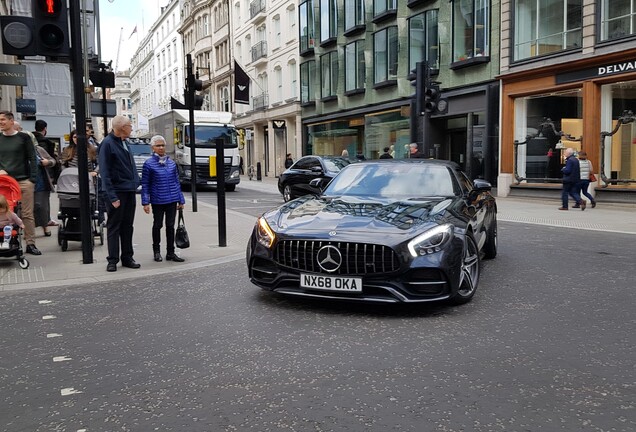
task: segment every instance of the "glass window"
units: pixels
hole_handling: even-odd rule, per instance
[[[583,135],[583,121],[582,117],[583,107],[582,93],[580,89],[559,92],[515,98],[515,140],[525,145],[518,145],[517,156],[517,174],[529,183],[560,182],[562,177],[561,169],[563,149],[570,147],[577,151],[581,151],[581,141],[570,141],[559,135],[560,130],[576,139]]]
[[[321,42],[325,42],[337,37],[337,4],[336,0],[320,0],[320,38]]]
[[[397,10],[397,0],[374,0],[373,4],[374,10],[373,8],[374,16],[381,15],[388,12]]]
[[[601,34],[601,40],[610,40],[629,36],[636,33],[636,0],[602,0],[601,13],[601,23],[602,27]]]
[[[434,69],[439,69],[439,47],[438,24],[438,9],[429,10],[414,16],[409,19],[409,71],[415,70],[417,62],[424,61],[428,61],[430,67]]]
[[[364,50],[364,40],[359,40],[345,45],[345,91],[351,91],[360,89],[364,89],[366,80],[366,74]]]
[[[299,5],[300,25],[300,53],[314,48],[315,34],[314,5],[314,0],[308,0]]]
[[[316,70],[316,62],[313,60],[301,64],[300,67],[301,91],[301,103],[305,103],[315,101]]]
[[[636,179],[636,131],[636,123],[632,122],[620,126],[615,134],[605,138],[603,151],[598,167],[594,166],[594,170],[603,174],[608,179],[609,187],[615,187],[636,189],[636,182],[612,182],[612,179],[621,180]],[[624,82],[608,84],[601,87],[601,131],[612,132],[617,125],[619,117],[623,115],[626,110],[633,110],[634,93],[636,95],[636,81],[626,81]]]
[[[516,0],[515,5],[514,25],[515,49],[514,55],[515,61],[569,49],[582,47],[582,0]]]
[[[345,25],[344,30],[346,31],[359,26],[365,25],[364,6],[364,0],[345,0],[345,5],[344,9],[345,17]]]
[[[454,0],[453,5],[453,62],[466,60],[471,58],[489,55],[489,43],[490,21],[489,0]]]
[[[338,69],[338,60],[337,51],[332,51],[320,57],[321,65],[321,97],[323,98],[337,95]]]
[[[398,49],[397,26],[391,26],[379,31],[374,34],[374,83],[380,83],[397,78],[398,58]]]

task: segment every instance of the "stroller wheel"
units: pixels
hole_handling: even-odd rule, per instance
[[[29,261],[25,258],[20,258],[19,260],[19,264],[20,268],[25,269],[27,269],[29,266]]]
[[[58,245],[61,246],[62,244],[63,239],[62,236],[62,229],[60,229],[62,228],[58,229]]]
[[[68,241],[65,239],[63,239],[61,245],[61,250],[63,251],[67,251],[68,247]]]

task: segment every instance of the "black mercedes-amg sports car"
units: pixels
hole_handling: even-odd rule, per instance
[[[352,164],[343,168],[319,196],[303,196],[265,213],[258,219],[247,246],[247,264],[251,281],[263,289],[285,294],[321,298],[376,302],[424,302],[448,299],[457,305],[472,300],[479,283],[481,257],[494,258],[497,253],[497,207],[488,182],[481,180],[471,181],[454,162],[420,159],[393,160],[385,159]]]

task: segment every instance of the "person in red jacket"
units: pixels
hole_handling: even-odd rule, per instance
[[[167,251],[166,260],[180,262],[186,261],[175,253],[175,225],[176,213],[178,209],[183,209],[185,201],[180,185],[177,164],[166,155],[166,142],[163,136],[157,135],[151,138],[151,143],[153,155],[144,162],[141,182],[142,186],[141,197],[144,213],[149,214],[152,207],[153,221],[152,232],[154,260],[159,263],[163,260],[160,251],[161,230],[165,218],[166,232],[166,241]]]

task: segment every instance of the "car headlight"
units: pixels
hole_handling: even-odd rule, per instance
[[[233,171],[231,174],[230,178],[233,179],[238,178],[239,176],[239,171]]]
[[[408,243],[408,247],[409,251],[413,257],[421,256],[438,252],[448,243],[453,236],[453,226],[450,224],[443,224],[445,225],[440,225],[429,230],[418,236]]]
[[[270,227],[266,220],[262,217],[258,219],[256,226],[256,237],[258,242],[267,248],[271,248],[274,242],[275,238],[275,233]]]

